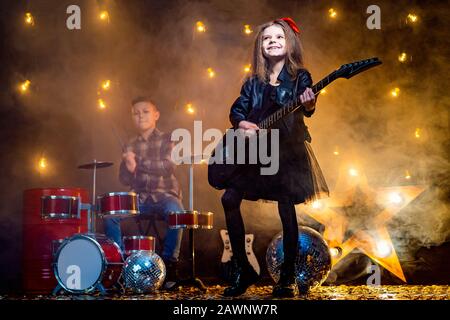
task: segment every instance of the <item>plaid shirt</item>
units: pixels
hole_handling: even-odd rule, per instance
[[[173,196],[181,200],[182,194],[177,180],[174,175],[175,165],[171,159],[171,154],[174,144],[170,139],[170,135],[161,132],[156,127],[147,140],[140,135],[132,139],[126,146],[126,150],[135,152],[137,165],[134,173],[130,173],[127,168],[124,161],[121,162],[119,176],[120,182],[125,185],[130,186],[132,191],[139,193],[140,202],[144,203],[150,197],[156,202],[168,195]]]

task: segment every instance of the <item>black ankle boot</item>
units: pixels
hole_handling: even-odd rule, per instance
[[[247,288],[257,282],[259,278],[259,276],[250,264],[246,263],[248,264],[243,267],[238,265],[235,273],[232,278],[233,278],[231,286],[227,287],[223,292],[223,296],[229,297],[233,297],[238,296],[246,292]]]
[[[281,267],[280,274],[280,278],[277,284],[274,286],[272,294],[275,297],[293,297],[296,295],[296,291],[297,287],[296,286],[295,273],[294,268],[295,268],[294,264],[285,265],[284,262]]]
[[[173,291],[177,289],[179,280],[178,273],[178,262],[167,261],[165,262],[166,268],[166,277],[163,284],[163,289],[169,291]]]

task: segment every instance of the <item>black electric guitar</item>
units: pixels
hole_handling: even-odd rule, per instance
[[[217,144],[211,155],[208,166],[208,181],[211,186],[220,190],[227,187],[227,182],[245,170],[245,165],[236,163],[235,156],[237,152],[230,152],[230,147],[226,142],[226,138],[227,134],[225,134],[221,141]],[[376,57],[368,59],[354,62],[343,65],[312,86],[312,90],[317,97],[320,91],[331,83],[339,78],[344,78],[348,79],[362,72],[381,64],[382,62]],[[273,113],[257,124],[260,129],[270,129],[277,122],[291,113],[300,109],[304,108],[300,101],[300,96],[297,96],[292,102]],[[231,146],[235,151],[235,145]],[[217,161],[216,156],[221,160]]]

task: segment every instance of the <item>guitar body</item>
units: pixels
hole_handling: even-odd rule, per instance
[[[234,148],[234,144],[231,146],[227,146],[226,141],[227,132],[223,137],[221,141],[217,144],[211,156],[208,166],[208,181],[211,186],[219,190],[225,189],[229,181],[241,174],[245,166],[244,164],[237,164],[236,158],[232,160],[232,155],[236,154],[235,149],[231,150],[229,148]],[[219,160],[221,161],[211,161],[213,159]]]

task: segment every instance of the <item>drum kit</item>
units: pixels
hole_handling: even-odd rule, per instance
[[[95,190],[97,169],[110,167],[112,162],[99,162],[94,159],[94,162],[82,165],[77,168],[93,170],[92,204],[81,202],[87,200],[87,190],[77,188],[43,189],[32,189],[24,191],[24,220],[29,228],[24,228],[24,239],[30,240],[39,239],[39,248],[33,249],[36,254],[30,254],[32,259],[24,259],[24,286],[26,291],[45,292],[52,286],[52,293],[56,294],[62,290],[72,293],[90,293],[97,290],[103,294],[117,283],[121,276],[124,260],[129,256],[139,251],[155,251],[155,238],[151,236],[136,235],[123,237],[124,253],[115,242],[104,235],[95,232],[95,216],[102,219],[117,218],[122,219],[135,217],[140,215],[138,194],[134,192],[110,192],[96,197]],[[191,277],[182,284],[198,286],[201,290],[206,290],[202,282],[195,277],[194,244],[194,229],[213,229],[213,212],[199,212],[192,209],[169,213],[168,226],[173,229],[183,228],[190,229],[190,249],[192,266]],[[41,262],[42,270],[33,273],[27,272],[34,263],[36,256]],[[193,206],[192,191],[193,175],[190,175],[190,208]],[[76,226],[70,228],[64,227],[67,223]],[[40,216],[36,217],[35,211],[39,211]],[[46,224],[47,229],[42,229],[42,224]],[[53,271],[50,277],[49,270]]]

